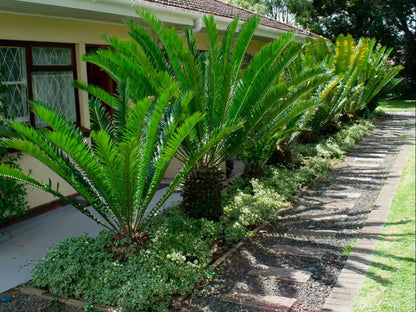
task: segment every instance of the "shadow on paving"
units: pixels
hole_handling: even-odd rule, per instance
[[[335,285],[339,275],[345,264],[357,238],[389,240],[402,239],[402,235],[382,235],[378,232],[368,232],[360,234],[362,228],[382,226],[383,222],[366,222],[368,215],[374,208],[374,202],[386,180],[387,175],[401,146],[406,135],[413,126],[414,114],[395,113],[391,118],[382,122],[371,136],[364,138],[352,152],[348,154],[324,182],[313,185],[299,199],[294,209],[282,214],[276,223],[262,227],[255,238],[247,241],[226,261],[217,270],[217,276],[203,296],[188,301],[177,311],[320,311],[327,297]],[[365,256],[373,251],[364,248],[358,249],[354,248],[353,263],[347,267],[352,271],[366,274],[365,265],[370,264]],[[368,276],[380,284],[387,285],[389,281],[371,272]],[[379,263],[372,264],[387,271],[395,271],[394,267]],[[400,261],[410,262],[414,260],[393,255],[387,255]],[[307,280],[297,281],[295,276],[306,276],[310,276]],[[283,278],[275,272],[285,272]],[[283,305],[277,305],[280,299]]]

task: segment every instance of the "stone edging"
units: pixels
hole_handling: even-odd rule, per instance
[[[84,308],[91,303],[81,300],[69,298],[64,298],[53,295],[47,291],[32,287],[28,287],[24,286],[16,288],[19,294],[36,296],[48,300],[56,300],[61,303],[67,305],[78,308]],[[100,305],[93,304],[93,308],[102,312],[118,312],[117,308],[109,307],[104,307]]]
[[[359,235],[359,237],[339,277],[335,286],[326,300],[322,310],[326,312],[344,312],[352,310],[356,299],[362,287],[364,279],[370,265],[375,247],[382,232],[390,210],[400,179],[402,171],[408,159],[415,138],[412,130],[413,135],[410,135],[404,142],[390,170],[389,175],[372,207],[372,210],[364,226]]]

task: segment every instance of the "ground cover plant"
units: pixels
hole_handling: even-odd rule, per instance
[[[155,225],[149,228],[149,232],[152,238],[145,249],[141,249],[138,253],[133,252],[126,254],[123,261],[115,260],[112,253],[108,251],[112,245],[112,232],[105,231],[101,232],[96,239],[86,235],[65,240],[51,249],[44,261],[39,261],[33,273],[33,279],[32,283],[38,287],[45,287],[58,296],[79,298],[104,305],[117,306],[123,307],[124,311],[143,310],[162,310],[166,308],[173,297],[185,294],[191,293],[195,286],[210,279],[213,274],[206,267],[211,260],[211,252],[210,247],[214,240],[218,237],[219,225],[210,221],[187,218],[174,211],[169,211],[165,217],[157,220]]]
[[[376,247],[371,265],[369,269],[361,291],[354,306],[354,311],[414,311],[415,309],[415,231],[415,153],[415,146],[413,145],[412,151],[405,167],[385,226]]]

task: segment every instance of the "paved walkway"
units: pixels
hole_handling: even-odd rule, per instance
[[[406,163],[415,140],[414,117],[413,119],[413,128],[408,130],[409,136],[405,139],[394,162],[390,168],[386,181],[381,189],[377,198],[373,204],[371,212],[366,221],[352,252],[349,255],[348,260],[341,273],[333,290],[325,302],[322,311],[350,311],[353,309],[355,300],[360,291],[368,269],[371,264],[372,256],[379,238],[382,232],[399,183],[402,171]],[[392,137],[402,134],[403,126],[397,127],[397,132]]]
[[[35,217],[1,230],[0,243],[0,293],[8,290],[26,281],[30,280],[33,266],[30,261],[34,259],[39,259],[43,258],[47,250],[51,245],[69,237],[81,235],[88,232],[91,236],[96,236],[103,227],[78,211],[73,207],[68,205]],[[181,196],[175,192],[168,200],[166,205],[179,201]],[[163,189],[157,191],[151,206],[158,200],[163,193]]]
[[[315,185],[303,196],[294,210],[283,216],[277,224],[264,227],[255,239],[245,242],[219,270],[218,277],[210,284],[217,289],[215,293],[203,298],[196,298],[184,307],[188,311],[280,311],[351,311],[371,261],[373,251],[383,227],[394,196],[401,173],[415,139],[415,112],[394,112],[392,118],[381,123],[373,134],[363,139],[354,151],[349,154],[329,176],[329,180]],[[350,243],[358,237],[353,249]]]

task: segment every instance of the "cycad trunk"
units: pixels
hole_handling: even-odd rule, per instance
[[[273,151],[273,152],[267,163],[269,165],[278,166],[282,165],[286,166],[292,164],[294,161],[294,152],[285,141],[282,141]]]
[[[247,179],[247,180],[256,179],[262,179],[265,174],[264,170],[262,166],[246,164],[244,168],[244,171],[241,177]]]
[[[218,221],[223,213],[222,200],[222,191],[225,185],[224,173],[218,167],[199,167],[194,169],[185,181],[182,192],[183,200],[183,207],[186,214],[194,218],[204,218],[215,221]]]
[[[115,234],[112,240],[112,244],[108,251],[112,253],[114,260],[117,260],[123,262],[128,260],[128,253],[134,252],[132,253],[139,254],[140,250],[146,248],[147,243],[150,239],[150,234],[146,231],[137,230],[129,234],[124,231],[121,231]]]

